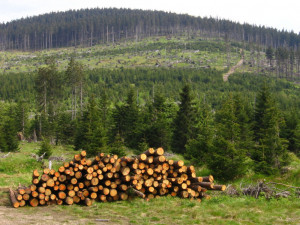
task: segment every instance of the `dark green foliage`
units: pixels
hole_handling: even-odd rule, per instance
[[[109,149],[109,153],[111,154],[115,154],[119,156],[120,157],[125,156],[126,154],[126,148],[124,144],[124,140],[121,138],[119,134],[117,134],[115,138],[113,143],[111,145]]]
[[[212,149],[213,149],[214,127],[214,119],[212,111],[209,105],[204,101],[199,105],[199,111],[196,116],[197,116],[197,121],[195,125],[195,130],[196,134],[195,138],[190,139],[187,144],[186,147],[186,152],[185,156],[193,161],[194,163],[199,164],[203,164],[207,163],[207,160]]]
[[[196,17],[183,14],[178,14],[160,11],[128,9],[120,9],[112,8],[102,9],[97,8],[91,9],[72,10],[65,12],[50,13],[38,16],[17,20],[4,24],[0,24],[0,44],[4,49],[34,50],[82,45],[87,46],[91,46],[97,43],[114,43],[123,39],[130,39],[136,38],[140,39],[144,37],[166,35],[177,35],[189,33],[189,38],[196,38],[198,33],[212,37],[226,36],[231,39],[241,42],[255,42],[256,44],[265,45],[272,43],[275,47],[286,45],[290,47],[298,46],[300,41],[299,35],[293,32],[281,31],[271,28],[260,27],[247,24],[242,24],[222,19],[214,19],[210,17]]]
[[[190,91],[190,87],[189,85],[185,85],[182,90],[180,94],[180,98],[179,109],[175,118],[173,128],[174,128],[172,140],[172,151],[183,154],[186,152],[186,146],[185,146],[192,135],[192,128],[193,124],[195,121],[195,110],[192,105],[192,99]]]
[[[23,132],[21,133],[25,136],[28,136],[29,127],[28,120],[29,108],[27,103],[23,100],[22,100],[17,103],[16,112],[16,116],[15,120],[18,132]]]
[[[154,97],[153,102],[148,108],[147,116],[148,116],[148,120],[146,121],[149,125],[146,129],[145,134],[147,141],[148,145],[155,148],[162,147],[166,150],[170,149],[171,134],[172,136],[171,130],[172,122],[174,118],[176,109],[174,104],[166,102],[165,97],[160,93],[156,93]]]
[[[273,48],[269,46],[266,50],[266,57],[269,61],[269,64],[272,65],[272,61],[274,57],[274,52]]]
[[[86,150],[89,156],[94,155],[95,155],[102,150],[101,149],[105,147],[106,145],[106,135],[102,126],[99,113],[99,109],[96,104],[96,102],[94,96],[92,96],[89,100],[88,107],[87,105],[87,110],[84,112],[82,117],[79,121],[74,143],[75,147],[75,149],[82,149]]]
[[[44,158],[47,159],[52,155],[52,148],[50,144],[50,141],[48,139],[44,139],[41,143],[41,145],[39,149],[38,154],[40,156],[44,155]]]
[[[136,102],[136,97],[133,89],[130,89],[127,95],[126,103],[119,106],[118,104],[112,114],[113,120],[113,124],[111,134],[112,132],[112,137],[113,141],[115,136],[119,134],[121,138],[124,139],[125,145],[130,148],[137,148],[140,141],[142,137],[141,133],[141,129],[143,129],[143,128],[140,123],[140,116],[138,108]]]
[[[268,88],[265,83],[262,87],[256,99],[255,111],[254,124],[254,134],[257,145],[252,157],[258,163],[256,167],[258,171],[262,170],[265,171],[269,171],[271,168],[275,170],[281,168],[287,161],[287,141],[281,137],[281,127],[284,122],[283,118],[274,101],[271,96],[270,92]],[[264,167],[267,165],[267,168]]]
[[[216,135],[214,138],[214,146],[210,152],[209,157],[208,167],[218,179],[223,180],[231,180],[245,174],[245,150],[243,149],[243,145],[241,145],[241,128],[237,116],[237,109],[232,95],[231,93],[224,103],[221,109],[217,112],[216,119]]]

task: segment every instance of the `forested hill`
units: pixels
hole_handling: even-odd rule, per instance
[[[299,47],[300,41],[300,35],[292,32],[280,31],[275,29],[237,23],[227,20],[208,18],[195,17],[184,14],[177,14],[160,11],[121,9],[112,8],[104,9],[95,8],[95,9],[72,10],[64,12],[55,12],[13,21],[5,24],[0,24],[0,50],[36,50],[61,47],[75,46],[79,45],[84,46],[89,46],[101,43],[110,43],[122,40],[131,39],[140,39],[146,37],[162,35],[172,35],[184,33],[192,38],[198,34],[209,37],[225,37],[237,41],[253,42],[259,44],[275,47],[283,46],[292,48]]]

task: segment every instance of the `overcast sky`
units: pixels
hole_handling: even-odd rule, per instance
[[[91,8],[97,7],[101,8],[110,7],[124,8],[145,9],[153,9],[181,13],[185,13],[196,16],[209,16],[227,19],[242,23],[246,22],[251,24],[262,25],[279,29],[292,30],[298,34],[300,31],[300,0],[248,0],[246,1],[240,0],[157,0],[0,0],[0,22],[6,22],[24,17],[41,14],[54,11],[65,11],[70,9]]]

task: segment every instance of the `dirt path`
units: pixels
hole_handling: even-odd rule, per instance
[[[243,57],[236,65],[231,68],[230,69],[227,73],[223,75],[223,81],[226,82],[228,81],[228,77],[235,72],[235,70],[243,64],[244,60]]]

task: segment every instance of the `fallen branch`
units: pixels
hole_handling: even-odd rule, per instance
[[[131,186],[129,188],[132,190],[134,190],[132,191],[140,197],[143,198],[145,198],[145,194],[137,190]]]
[[[1,158],[5,158],[9,156],[10,152],[8,152],[8,153],[0,157]]]

